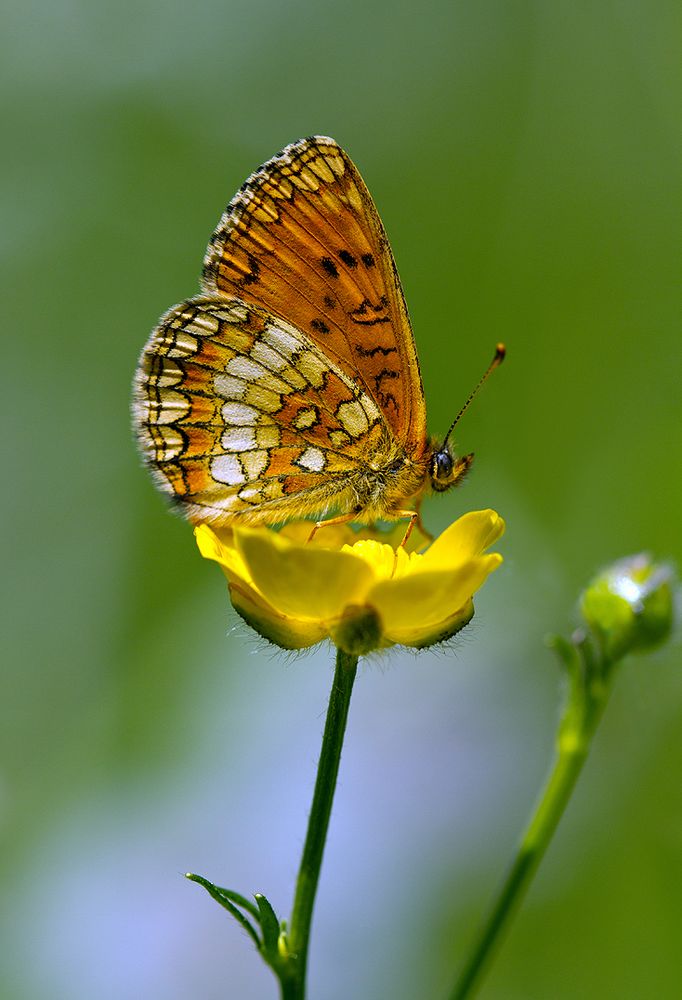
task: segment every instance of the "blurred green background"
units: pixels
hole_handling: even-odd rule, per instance
[[[549,630],[571,630],[578,590],[602,563],[641,549],[679,561],[682,500],[680,294],[680,5],[672,2],[351,2],[197,0],[196,4],[9,0],[1,35],[4,302],[5,583],[0,715],[0,819],[1,825],[0,996],[14,1000],[274,998],[276,986],[240,930],[181,873],[190,868],[244,892],[265,891],[281,913],[289,911],[331,676],[329,650],[287,659],[263,649],[234,619],[219,569],[199,559],[189,527],[168,513],[137,460],[129,428],[129,387],[138,354],[161,311],[197,290],[203,250],[224,206],[250,171],[292,139],[320,131],[346,146],[370,187],[389,233],[412,314],[434,434],[445,429],[501,338],[510,355],[458,429],[458,444],[478,457],[465,488],[429,502],[425,518],[437,530],[465,510],[492,505],[508,519],[504,564],[477,600],[477,619],[453,652],[412,656],[396,653],[363,666],[357,685],[314,926],[311,975],[312,1000],[444,998],[459,960],[500,876],[550,760],[561,681],[542,639]],[[548,857],[481,994],[486,1000],[679,998],[682,980],[682,659],[679,641],[657,655],[625,664],[583,777]]]

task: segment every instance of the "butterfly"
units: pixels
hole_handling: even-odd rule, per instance
[[[316,136],[293,142],[253,173],[228,205],[207,247],[200,294],[174,307],[160,319],[141,355],[134,383],[133,418],[140,450],[158,486],[175,501],[190,522],[221,525],[238,520],[252,524],[271,524],[312,516],[321,523],[408,519],[414,523],[420,498],[429,490],[443,491],[460,482],[474,456],[454,457],[447,435],[440,443],[427,436],[424,395],[417,352],[393,255],[375,205],[355,165],[333,138]],[[500,344],[489,372],[505,353]]]

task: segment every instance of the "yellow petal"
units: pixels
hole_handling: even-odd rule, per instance
[[[504,520],[494,511],[489,509],[465,514],[452,524],[435,540],[424,554],[418,567],[419,572],[438,569],[449,569],[478,555],[495,542],[503,534],[505,527]]]
[[[307,545],[295,545],[269,531],[244,528],[235,530],[235,541],[253,582],[267,601],[282,614],[304,621],[316,620],[322,621],[338,617],[348,604],[361,604],[375,578],[371,566],[362,559],[344,551],[332,551]]]
[[[241,556],[234,546],[224,543],[212,529],[206,524],[200,524],[194,530],[195,538],[201,554],[204,558],[217,561],[230,576],[244,581],[248,583],[252,583],[248,570]]]
[[[393,636],[408,631],[412,634],[416,634],[448,619],[467,603],[486,578],[503,560],[498,553],[471,559],[455,569],[416,572],[398,579],[378,582],[367,596],[367,602],[377,609],[384,623],[385,636],[394,642]]]

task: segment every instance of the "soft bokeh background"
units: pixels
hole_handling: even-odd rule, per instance
[[[0,735],[1,997],[21,1000],[274,998],[275,984],[236,925],[181,873],[190,868],[244,892],[264,890],[281,913],[289,910],[331,675],[329,650],[287,660],[257,647],[228,608],[222,574],[197,556],[189,527],[167,513],[136,458],[129,429],[129,386],[137,355],[161,311],[195,291],[204,247],[224,205],[249,172],[290,140],[319,131],[344,143],[367,179],[390,235],[412,312],[434,432],[444,430],[501,338],[510,356],[457,430],[461,448],[478,453],[466,488],[430,502],[426,519],[438,529],[463,510],[492,505],[508,519],[504,566],[479,597],[476,622],[454,651],[415,658],[397,653],[363,667],[356,690],[313,932],[311,986],[313,1000],[442,998],[508,858],[550,759],[560,690],[558,669],[542,645],[546,631],[571,629],[577,591],[601,563],[642,548],[679,561],[682,499],[680,296],[680,7],[676,2],[425,2],[210,0],[182,3],[9,0],[0,39],[3,74],[3,348],[5,581]],[[680,645],[623,667],[591,758],[554,844],[484,989],[485,1000],[679,997],[682,977],[678,930],[682,922],[682,659]]]

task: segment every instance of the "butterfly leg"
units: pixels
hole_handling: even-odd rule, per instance
[[[422,497],[420,496],[415,499],[415,510],[402,509],[396,510],[391,513],[390,517],[397,520],[404,519],[409,520],[405,533],[400,543],[399,548],[405,548],[414,528],[417,527],[424,538],[429,543],[433,541],[435,536],[424,526],[421,514]]]
[[[434,541],[435,537],[424,525],[421,513],[421,508],[423,500],[423,494],[422,496],[418,496],[415,502],[415,510],[416,518],[413,526],[416,526],[424,537],[430,543]],[[410,526],[410,531],[413,529]]]
[[[345,524],[354,520],[357,516],[358,510],[355,510],[348,514],[340,515],[336,517],[319,521],[315,523],[307,540],[307,543],[310,543],[321,528],[331,526]]]
[[[405,518],[409,520],[405,533],[400,543],[399,548],[405,548],[408,540],[415,526],[418,525],[421,527],[421,518],[418,510],[399,510],[392,512],[391,517],[398,519]]]

